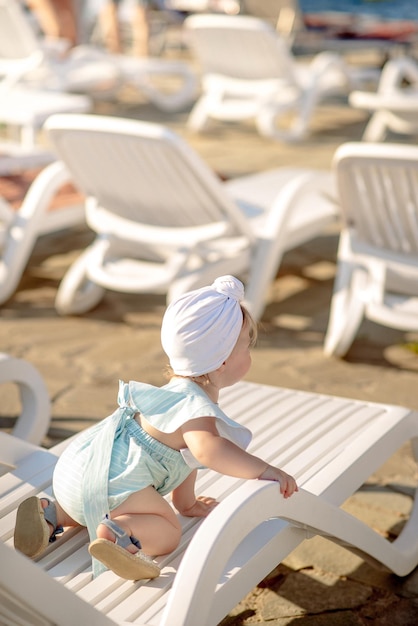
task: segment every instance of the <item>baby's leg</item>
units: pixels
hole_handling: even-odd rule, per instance
[[[181,538],[181,526],[171,506],[153,487],[150,486],[129,496],[122,504],[112,511],[110,517],[129,535],[136,537],[140,542],[144,553],[149,555],[156,556],[167,554],[176,548]],[[115,537],[111,530],[101,523],[97,529],[97,537],[115,542]],[[138,550],[132,543],[128,548],[133,553]]]

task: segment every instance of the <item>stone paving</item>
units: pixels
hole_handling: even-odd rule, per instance
[[[118,379],[135,379],[162,385],[165,360],[158,336],[165,303],[163,296],[136,296],[108,292],[99,307],[82,317],[59,318],[54,309],[54,294],[66,269],[93,237],[85,227],[78,228],[42,238],[38,243],[17,292],[0,310],[0,350],[28,360],[38,368],[47,383],[52,403],[51,427],[44,443],[47,447],[105,417],[115,409]],[[398,332],[365,322],[345,360],[326,358],[322,351],[335,269],[335,259],[338,231],[328,233],[285,256],[260,326],[260,339],[253,352],[253,365],[247,380],[293,388],[409,406],[418,409],[417,382],[418,356],[405,347],[408,342],[418,341],[418,334]],[[322,538],[313,538],[297,549],[246,597],[223,622],[223,626],[259,625],[354,626],[373,624],[380,626],[415,626],[418,622],[418,570],[402,579],[366,564],[361,558]],[[163,114],[128,94],[117,106],[100,102],[96,112],[162,122],[180,133],[217,172],[230,177],[284,165],[328,168],[337,145],[347,140],[359,140],[366,120],[364,113],[351,111],[343,100],[322,107],[313,121],[311,137],[300,144],[284,145],[259,137],[250,123],[240,126],[214,123],[209,135],[195,136],[185,129],[187,110],[175,115]],[[391,539],[399,533],[410,509],[418,473],[407,445],[382,467],[344,506]],[[10,429],[19,404],[13,388],[4,384],[0,390],[0,428]]]

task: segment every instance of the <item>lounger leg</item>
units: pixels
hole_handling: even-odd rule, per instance
[[[89,246],[72,265],[65,275],[59,286],[55,301],[55,305],[57,312],[61,315],[77,315],[85,313],[93,308],[100,302],[104,295],[105,289],[89,280],[87,276],[88,261],[91,250]]]
[[[187,127],[191,130],[195,132],[203,132],[207,126],[209,122],[209,116],[210,106],[207,105],[207,99],[210,97],[206,95],[202,95],[193,107],[187,121]]]
[[[387,113],[384,111],[376,111],[371,117],[364,131],[362,138],[365,141],[372,142],[383,141],[386,137],[388,128],[387,121]]]
[[[269,103],[264,106],[256,118],[256,125],[259,133],[263,136],[274,139],[278,141],[291,142],[301,141],[307,135],[311,113],[306,111],[299,94],[295,94],[295,97],[290,101],[286,103]],[[287,128],[283,128],[279,125],[284,116],[290,122]]]
[[[130,73],[127,77],[127,81],[132,83],[136,87],[154,104],[162,111],[174,112],[182,110],[187,107],[195,101],[198,88],[196,76],[188,67],[179,62],[172,62],[166,61],[166,67],[161,59],[161,67],[151,67],[147,70],[145,69],[141,72]],[[166,76],[175,77],[179,83],[175,90],[169,92],[161,89],[155,79]]]
[[[348,263],[344,262],[339,268],[334,291],[332,298],[329,322],[324,343],[324,353],[328,356],[332,355],[342,357],[346,354],[351,346],[360,326],[364,313],[365,304],[361,297],[361,294],[365,288],[367,280],[367,273],[361,268],[353,269],[348,267]],[[350,275],[349,284],[347,284],[347,278],[348,274]]]
[[[367,281],[367,273],[365,269],[355,265],[350,256],[350,247],[349,234],[344,230],[340,236],[337,271],[330,309],[330,315],[324,343],[324,351],[327,356],[344,356],[349,349],[360,326],[364,314],[365,302],[362,296],[365,292]]]

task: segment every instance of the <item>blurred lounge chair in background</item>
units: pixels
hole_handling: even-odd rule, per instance
[[[74,92],[98,95],[112,93],[120,86],[119,72],[113,63],[103,55],[100,50],[82,46],[69,47],[67,40],[52,40],[37,34],[34,25],[18,0],[0,0],[0,68],[3,75],[12,83],[57,92]]]
[[[405,331],[418,331],[418,147],[398,144],[348,143],[337,149],[334,159],[334,164],[337,180],[339,201],[343,222],[337,258],[337,270],[324,349],[326,354],[340,356],[347,354],[364,318],[381,325]]]
[[[46,41],[37,36],[32,24],[16,0],[0,0],[0,71],[15,83],[57,92],[83,93],[95,98],[115,97],[126,84],[130,84],[144,95],[160,109],[171,111],[188,105],[196,99],[197,79],[189,64],[183,61],[160,58],[138,58],[126,55],[112,54],[92,45],[78,45],[68,50],[55,46],[48,46]],[[27,68],[23,71],[22,64],[28,59]]]
[[[50,148],[38,140],[38,132],[49,115],[61,112],[86,113],[92,109],[92,100],[86,95],[47,91],[44,87],[33,87],[22,83],[25,76],[37,70],[42,60],[41,50],[31,48],[30,37],[31,33],[23,19],[21,30],[16,22],[17,32],[10,26],[12,17],[22,11],[15,0],[0,0],[0,123],[2,130],[0,141],[0,176],[21,172],[28,168],[42,167],[54,160],[55,156]]]
[[[70,177],[64,165],[57,161],[50,164],[37,174],[32,170],[18,176],[0,178],[0,187],[13,187],[9,200],[0,197],[0,305],[5,303],[16,290],[37,241],[40,236],[85,223],[84,199],[71,184]],[[20,191],[20,186],[24,195],[21,205],[19,199]]]
[[[364,91],[353,91],[349,97],[350,106],[370,112],[371,116],[363,135],[365,141],[383,141],[389,132],[398,133],[404,135],[418,135],[418,61],[406,56],[388,60],[383,69],[376,92]]]
[[[10,84],[8,80],[0,78],[0,123],[3,127],[0,142],[0,176],[21,172],[28,168],[34,168],[43,166],[55,160],[55,155],[51,149],[46,143],[39,139],[38,135],[46,119],[54,113],[87,113],[92,109],[92,103],[90,98],[84,95],[51,92],[19,85]]]
[[[259,18],[241,15],[235,16],[202,14],[189,16],[184,22],[190,36],[189,40],[191,48],[199,62],[201,71],[202,94],[192,109],[188,121],[188,127],[197,132],[203,131],[211,119],[226,121],[240,121],[254,119],[258,130],[262,135],[278,140],[293,141],[302,139],[308,135],[311,119],[318,105],[331,96],[347,95],[349,91],[369,80],[377,80],[378,74],[375,69],[349,67],[340,55],[324,51],[307,62],[299,61],[293,56],[288,43],[274,28],[271,24]]]
[[[248,304],[255,317],[261,317],[267,300],[269,287],[275,277],[284,252],[321,234],[338,219],[338,209],[332,198],[333,178],[329,171],[285,167],[241,177],[225,182],[220,180],[189,145],[166,127],[151,123],[89,115],[57,115],[48,119],[45,127],[58,156],[67,167],[77,188],[86,195],[86,223],[97,235],[95,240],[70,267],[60,284],[56,299],[56,308],[60,314],[78,314],[86,312],[99,303],[107,289],[129,293],[166,293],[169,300],[183,292],[209,283],[219,275],[227,273],[240,275],[245,282]]]

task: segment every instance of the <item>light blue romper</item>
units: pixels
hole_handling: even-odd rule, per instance
[[[80,434],[67,448],[60,457],[54,470],[53,483],[54,496],[63,508],[75,521],[88,528],[91,542],[96,538],[96,528],[105,515],[118,506],[132,494],[151,485],[162,495],[166,495],[182,483],[194,468],[201,467],[188,449],[177,451],[162,444],[146,433],[133,417],[139,412],[156,429],[166,433],[174,432],[187,421],[204,416],[215,416],[218,433],[245,449],[251,441],[251,432],[228,417],[207,395],[196,383],[186,378],[172,378],[169,383],[161,388],[139,382],[119,383],[118,408],[113,414]]]

